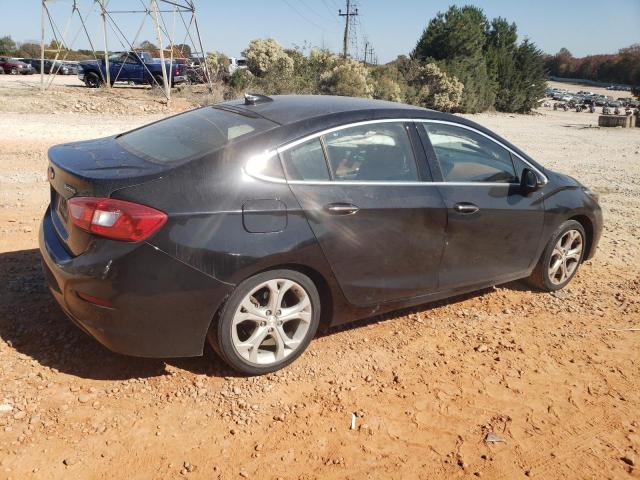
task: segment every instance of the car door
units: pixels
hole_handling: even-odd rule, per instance
[[[144,71],[145,69],[140,58],[136,55],[130,53],[127,57],[126,62],[125,68],[127,71],[127,80],[132,81],[138,83],[142,82],[144,75]]]
[[[291,189],[297,198],[346,298],[353,304],[363,306],[412,297],[438,290],[438,266],[443,251],[446,214],[439,192],[427,184],[428,169],[414,124],[395,121],[374,121],[330,130],[324,134],[279,150]]]
[[[117,55],[109,57],[109,72],[110,80],[112,83],[116,81],[127,81],[127,76],[126,71],[125,62],[127,58],[127,54],[126,53]]]
[[[525,193],[521,187],[519,179],[524,168],[534,168],[493,138],[473,128],[450,122],[427,121],[419,123],[432,170],[447,210],[446,245],[440,269],[440,282],[441,290],[509,280],[525,276],[535,263],[544,219],[544,205],[541,191]]]

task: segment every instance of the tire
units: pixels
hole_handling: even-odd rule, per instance
[[[240,283],[232,293],[208,331],[208,340],[212,347],[229,366],[241,373],[251,375],[260,375],[276,371],[291,363],[303,353],[315,335],[319,324],[321,303],[317,288],[307,276],[293,270],[273,270],[258,274]]]
[[[538,263],[526,281],[534,287],[543,291],[553,292],[565,287],[575,275],[584,257],[587,242],[587,238],[583,226],[575,220],[568,220],[558,227],[549,240]]]
[[[150,83],[152,87],[153,88],[157,88],[164,89],[164,80],[162,75],[155,74],[150,81]]]
[[[90,88],[98,88],[101,84],[102,83],[101,79],[96,72],[89,72],[85,74],[85,76],[84,81],[86,86]]]
[[[18,75],[18,73],[19,73],[17,68],[16,67],[12,67],[14,68],[11,68],[10,73],[12,75]]]

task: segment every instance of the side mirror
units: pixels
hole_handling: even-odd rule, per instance
[[[542,186],[542,182],[534,171],[526,167],[522,172],[521,181],[521,187],[524,193],[529,193],[538,190]]]

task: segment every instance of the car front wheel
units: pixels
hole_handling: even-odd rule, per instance
[[[542,255],[532,274],[527,280],[531,285],[545,291],[556,291],[567,285],[575,275],[584,257],[586,244],[585,230],[580,223],[574,220],[568,220],[558,227],[548,242]]]
[[[84,80],[87,87],[92,88],[96,88],[100,86],[101,84],[101,80],[99,76],[95,73],[94,72],[90,72],[85,75],[85,79]]]
[[[218,318],[209,331],[208,338],[213,348],[231,367],[240,372],[251,375],[260,375],[278,370],[289,364],[302,354],[316,333],[320,317],[320,298],[314,283],[306,276],[298,272],[290,270],[274,270],[255,275],[238,285],[223,307]]]

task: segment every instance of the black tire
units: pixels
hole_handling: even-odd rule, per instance
[[[269,271],[258,274],[240,283],[232,293],[213,322],[207,335],[210,345],[226,363],[236,371],[249,375],[260,375],[270,373],[283,368],[293,362],[304,352],[315,335],[319,324],[321,303],[317,289],[313,282],[305,275],[296,271],[282,269]],[[263,283],[275,279],[286,279],[295,282],[302,287],[310,300],[311,308],[311,320],[307,331],[297,347],[281,360],[265,365],[251,362],[240,355],[233,343],[232,332],[234,316],[240,307],[241,302],[257,287]]]
[[[19,73],[17,68],[16,67],[12,67],[10,71],[10,74],[13,75],[18,75],[18,73]]]
[[[89,72],[85,74],[85,76],[84,81],[86,86],[90,88],[99,88],[102,83],[102,81],[100,77],[97,73],[93,72]]]
[[[164,80],[162,75],[156,74],[150,79],[150,83],[152,87],[153,88],[157,88],[164,89]]]
[[[531,275],[526,280],[528,284],[540,290],[550,292],[556,291],[563,288],[570,282],[577,272],[584,258],[587,244],[587,239],[585,231],[582,225],[578,222],[574,220],[568,220],[561,224],[552,235],[547,244],[538,262]],[[554,249],[559,240],[568,232],[573,230],[579,232],[581,236],[581,242],[582,248],[576,266],[567,278],[560,282],[552,280],[549,270],[554,253]]]

